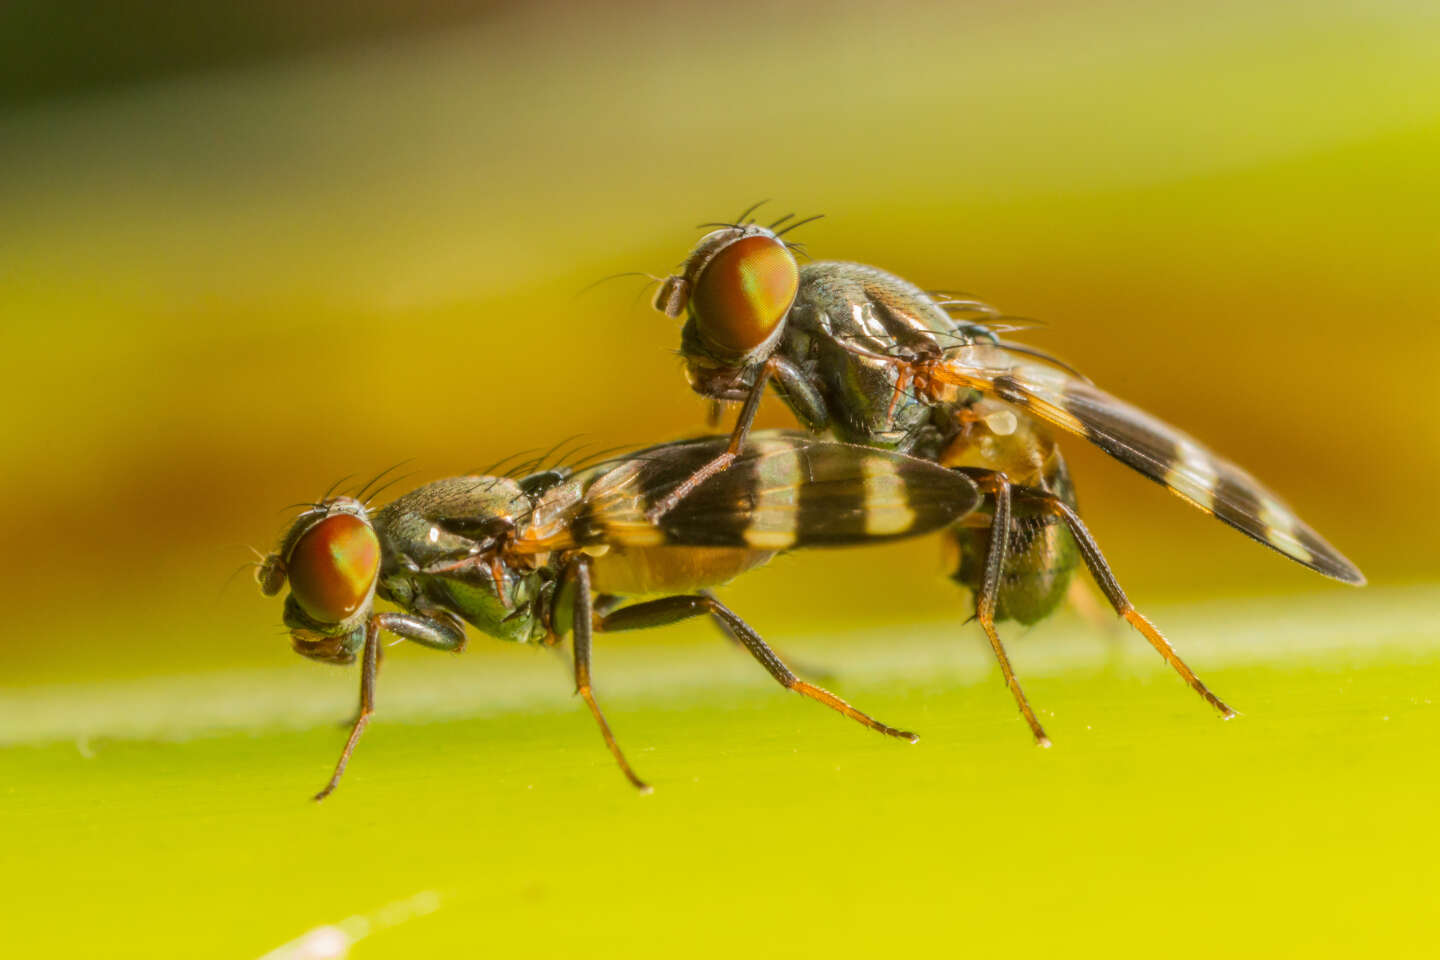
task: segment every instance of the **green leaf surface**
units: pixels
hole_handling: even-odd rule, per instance
[[[778,688],[738,650],[607,638],[597,652],[596,686],[622,744],[657,792],[640,797],[622,781],[558,662],[536,651],[480,645],[462,657],[394,655],[382,670],[378,713],[340,790],[322,805],[309,803],[340,748],[356,675],[297,661],[289,668],[3,690],[4,764],[6,955],[27,956],[423,956],[1013,955],[1302,956],[1415,955],[1434,932],[1437,845],[1433,821],[1440,591],[1412,588],[1154,612],[1190,662],[1243,716],[1223,723],[1135,636],[1063,621],[1011,641],[1012,658],[1057,745],[1034,748],[973,629],[934,623],[774,639],[797,659],[835,671],[832,687],[879,717],[920,731],[919,746],[888,741]]]

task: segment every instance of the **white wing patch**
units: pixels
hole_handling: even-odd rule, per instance
[[[1220,477],[1214,459],[1195,443],[1186,438],[1175,436],[1177,458],[1166,472],[1163,479],[1164,483],[1206,511],[1213,513],[1215,508],[1215,489]]]
[[[867,457],[862,464],[864,483],[865,529],[866,535],[885,536],[901,534],[914,528],[917,514],[908,506],[907,484],[900,476],[897,461],[880,457]]]
[[[742,534],[747,545],[758,550],[784,550],[794,545],[797,539],[798,497],[803,478],[799,452],[794,444],[781,440],[752,440],[752,447],[759,452],[756,464],[756,500],[750,523]]]

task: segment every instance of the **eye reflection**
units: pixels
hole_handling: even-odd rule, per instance
[[[318,623],[340,623],[357,611],[368,597],[379,568],[379,542],[369,524],[360,517],[343,513],[333,515],[317,523],[296,542],[286,565],[293,595],[302,609]]]
[[[702,336],[711,345],[727,353],[744,354],[760,346],[774,333],[790,308],[798,289],[798,264],[783,242],[766,233],[741,238],[726,246],[707,263],[697,279],[691,299],[691,308]]]

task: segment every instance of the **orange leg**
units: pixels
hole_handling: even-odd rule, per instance
[[[909,387],[914,375],[914,368],[908,364],[902,364],[897,374],[895,389],[887,411],[887,420],[893,421],[894,413],[900,399],[907,387]]]
[[[1014,673],[996,628],[994,617],[1001,576],[1008,551],[1008,544],[1011,515],[1011,484],[1003,474],[993,473],[980,478],[977,482],[992,495],[994,507],[991,525],[991,542],[987,552],[985,572],[977,600],[976,616],[985,632],[1002,671],[1002,675],[1032,733],[1035,743],[1042,747],[1051,747],[1051,742],[1034,713]]]
[[[1153,623],[1133,606],[1109,568],[1098,546],[1080,518],[1071,507],[1053,496],[1039,491],[1025,490],[1025,498],[1040,501],[1045,508],[1063,521],[1081,549],[1081,553],[1092,576],[1118,614],[1140,632],[1193,690],[1209,703],[1226,719],[1234,717],[1236,712],[1214,694],[1182,660],[1169,642]]]
[[[716,598],[707,593],[688,595],[678,595],[632,605],[610,613],[601,619],[599,628],[606,631],[638,629],[672,623],[707,614],[711,615],[732,638],[746,648],[776,680],[786,688],[818,702],[882,734],[915,743],[920,739],[916,734],[889,726],[871,717],[828,690],[798,678],[756,631]]]
[[[652,788],[637,776],[623,754],[592,692],[590,670],[591,647],[594,616],[588,562],[585,558],[579,558],[571,568],[576,581],[573,615],[573,638],[576,691],[585,701],[600,728],[603,740],[623,773],[632,785],[643,793],[652,793]]]

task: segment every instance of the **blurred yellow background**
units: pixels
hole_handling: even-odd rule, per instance
[[[229,572],[280,532],[280,506],[412,457],[417,483],[579,434],[597,446],[661,440],[701,428],[705,405],[687,391],[674,356],[677,326],[649,310],[634,279],[576,291],[617,270],[669,272],[699,234],[694,225],[773,197],[772,210],[828,215],[799,234],[815,256],[870,261],[930,287],[961,289],[1048,325],[1026,337],[1078,365],[1100,384],[1197,434],[1269,482],[1380,584],[1431,577],[1440,520],[1422,499],[1440,470],[1434,394],[1440,299],[1440,70],[1436,10],[1415,4],[1112,4],[585,4],[494,7],[473,21],[441,3],[407,16],[380,3],[366,8],[380,31],[347,40],[361,14],[326,7],[335,27],[307,22],[309,49],[230,58],[30,97],[16,87],[0,121],[0,316],[4,323],[5,543],[0,572],[16,599],[2,640],[10,667],[68,676],[81,658],[186,664],[274,658],[285,646],[269,632],[279,613],[241,582],[215,598]],[[1206,520],[1118,466],[1070,443],[1083,509],[1132,595],[1145,599],[1338,589]],[[843,577],[873,584],[824,598],[831,617],[928,619],[956,609],[930,543],[789,564],[735,588],[745,609],[808,616],[791,597]],[[772,398],[763,422],[791,422]]]
[[[1440,468],[1435,381],[1440,365],[1440,6],[1414,3],[618,3],[315,2],[226,8],[145,0],[119,5],[21,1],[0,14],[0,411],[5,457],[0,578],[8,593],[0,689],[7,865],[0,898],[24,922],[5,937],[26,955],[254,955],[323,922],[378,932],[438,903],[440,912],[355,949],[366,956],[450,955],[475,943],[511,953],[801,955],[818,950],[921,954],[940,944],[980,953],[1205,955],[1426,955],[1440,840],[1433,825],[1438,515],[1429,502]],[[706,409],[679,373],[677,325],[650,310],[635,277],[586,286],[617,271],[669,272],[711,221],[769,197],[768,211],[827,215],[796,234],[816,257],[870,261],[930,288],[963,290],[1044,324],[1024,338],[1201,438],[1266,481],[1371,577],[1365,592],[1328,582],[1222,527],[1078,442],[1067,444],[1084,514],[1130,594],[1247,716],[1220,725],[1135,636],[1102,633],[1065,616],[1006,636],[1057,749],[1032,751],[962,597],[941,577],[936,542],[784,559],[726,589],[727,601],[779,646],[836,671],[837,690],[928,737],[909,754],[784,697],[702,624],[601,642],[595,675],[622,742],[660,790],[641,801],[627,793],[557,666],[476,638],[461,661],[398,647],[381,683],[380,715],[340,793],[317,811],[303,805],[337,751],[356,676],[300,663],[242,565],[281,534],[285,505],[406,460],[407,486],[564,441],[645,444],[700,430]],[[792,422],[772,397],[763,425]]]

